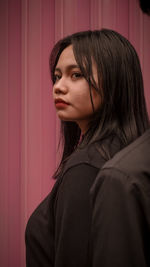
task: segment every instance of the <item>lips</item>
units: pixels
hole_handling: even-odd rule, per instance
[[[61,103],[66,104],[68,105],[69,104],[62,99],[55,99],[55,104]]]
[[[66,102],[62,99],[55,99],[55,107],[58,109],[64,109],[70,104]]]

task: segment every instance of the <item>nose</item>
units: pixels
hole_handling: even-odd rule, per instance
[[[68,88],[64,78],[63,77],[61,78],[54,84],[53,89],[54,94],[66,94],[68,92]]]

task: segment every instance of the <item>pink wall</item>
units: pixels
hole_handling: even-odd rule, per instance
[[[0,82],[1,86],[0,91],[0,181],[0,266],[5,267],[25,267],[24,239],[24,230],[28,217],[37,205],[46,195],[50,191],[53,184],[51,177],[56,165],[57,160],[56,153],[59,128],[56,118],[51,96],[51,85],[49,76],[48,61],[49,54],[54,42],[65,35],[81,30],[92,29],[98,29],[102,27],[111,28],[118,31],[128,38],[133,43],[140,57],[143,72],[145,88],[145,92],[149,113],[150,115],[150,98],[149,81],[150,59],[149,45],[150,43],[150,17],[142,13],[138,4],[138,0],[56,0],[0,0],[0,34],[1,38],[0,47]]]

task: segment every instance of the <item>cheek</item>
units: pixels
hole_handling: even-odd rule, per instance
[[[92,106],[91,101],[90,94],[89,92],[87,93],[84,94],[84,93],[78,95],[78,97],[76,94],[76,100],[75,102],[77,103],[75,103],[77,107],[81,109],[86,111],[87,110],[92,110]]]
[[[77,89],[79,90],[74,90],[74,98],[79,102],[83,102],[88,101],[89,103],[90,99],[90,92],[88,87],[86,86],[81,86]]]

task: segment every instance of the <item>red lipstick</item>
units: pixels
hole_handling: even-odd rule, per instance
[[[66,108],[69,104],[62,99],[55,99],[55,104],[56,108]]]

